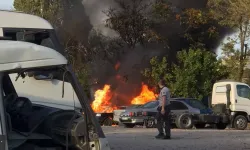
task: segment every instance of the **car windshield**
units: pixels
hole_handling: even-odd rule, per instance
[[[201,101],[194,99],[189,99],[188,101],[189,105],[195,108],[202,109],[206,109],[206,107]]]
[[[153,102],[149,102],[143,105],[142,107],[145,108],[153,108],[157,106],[158,106],[159,102],[157,101],[151,101]]]

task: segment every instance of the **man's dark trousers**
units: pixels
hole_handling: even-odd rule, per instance
[[[157,128],[160,134],[163,134],[164,132],[163,130],[164,126],[163,128],[163,123],[165,123],[165,133],[167,137],[171,137],[171,111],[169,106],[165,106],[165,114],[162,114],[161,111],[161,107],[158,107],[157,111],[158,110],[156,117],[157,121]]]

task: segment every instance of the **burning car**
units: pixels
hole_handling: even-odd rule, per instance
[[[120,115],[119,121],[127,128],[132,128],[137,125],[142,125],[144,124],[144,120],[148,117],[146,116],[142,113],[144,109],[149,108],[147,107],[152,107],[152,105],[157,106],[158,106],[158,101],[151,101],[143,105],[140,105],[136,107],[132,107],[128,109],[127,108],[124,112],[123,111]]]

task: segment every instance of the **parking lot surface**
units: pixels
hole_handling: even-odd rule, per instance
[[[212,129],[190,130],[186,130],[172,129],[172,140],[163,140],[155,139],[154,137],[157,133],[157,129],[135,128],[129,129],[122,127],[103,127],[103,131],[105,132],[106,137],[107,137],[112,150],[162,150],[213,150],[245,150],[250,149],[250,130],[239,131],[235,130],[218,130]]]

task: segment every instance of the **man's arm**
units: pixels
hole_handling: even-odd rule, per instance
[[[166,95],[163,95],[162,98],[162,108],[163,112],[165,109],[165,107],[164,107],[166,103]]]
[[[162,109],[164,112],[165,108],[166,107],[164,107],[166,103],[167,96],[168,92],[169,92],[167,88],[163,88],[161,92],[162,98]]]

